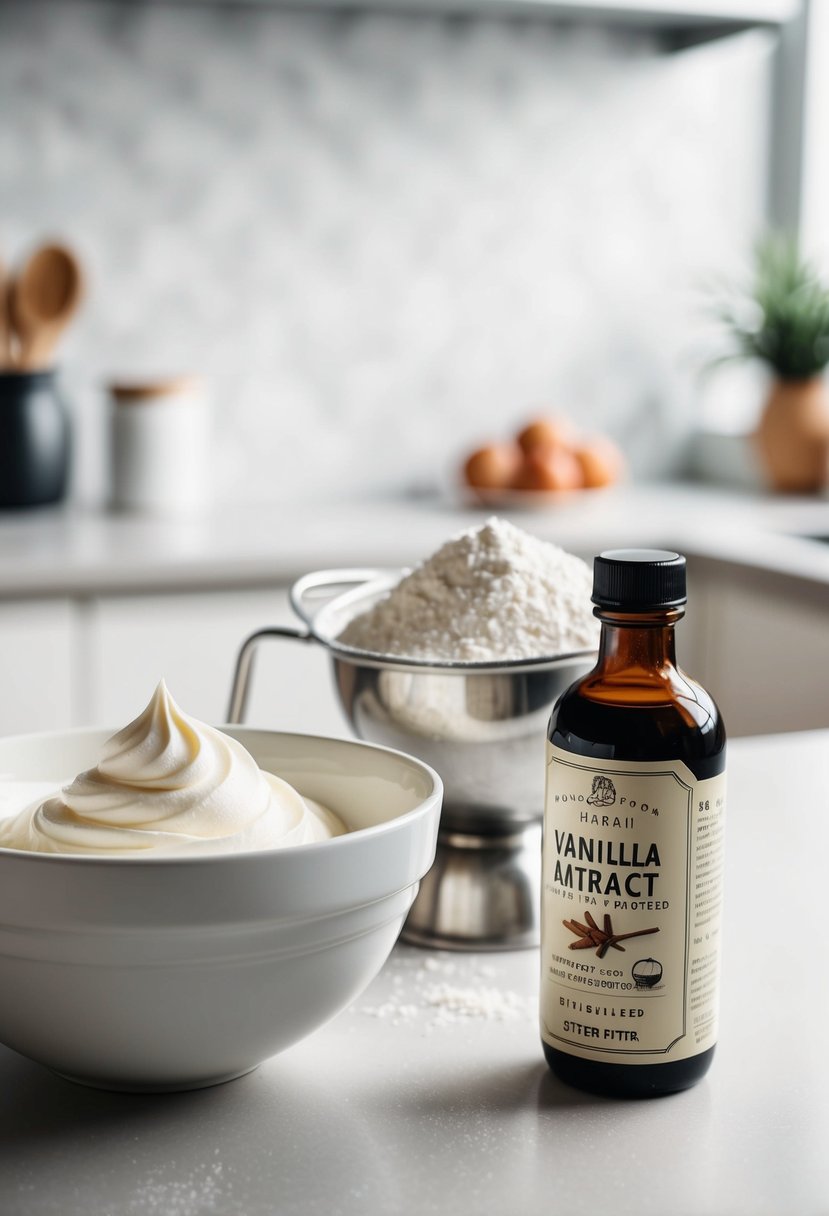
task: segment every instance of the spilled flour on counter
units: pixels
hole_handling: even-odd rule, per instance
[[[502,989],[491,983],[497,974],[494,967],[450,960],[444,961],[428,956],[413,974],[414,988],[406,990],[404,974],[398,971],[392,973],[392,989],[387,999],[377,1005],[354,1006],[351,1011],[389,1021],[394,1025],[418,1022],[426,1032],[442,1027],[474,1022],[503,1022],[534,1021],[536,1014],[535,1001],[516,992]]]
[[[139,1188],[132,1194],[124,1207],[118,1209],[126,1216],[223,1216],[241,1213],[242,1209],[228,1194],[228,1180],[223,1177],[223,1167],[220,1161],[196,1164],[191,1170],[179,1164],[176,1175],[176,1162],[150,1169]],[[215,1149],[217,1157],[220,1149]]]
[[[597,643],[599,628],[591,609],[592,574],[586,563],[554,545],[539,540],[504,520],[494,518],[447,541],[434,555],[405,576],[385,598],[349,623],[338,639],[346,645],[382,654],[438,661],[490,661],[537,658],[593,648]]]

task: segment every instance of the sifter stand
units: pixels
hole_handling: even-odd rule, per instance
[[[481,824],[477,831],[466,825],[453,827],[444,823],[439,832],[435,862],[423,879],[401,935],[402,939],[414,945],[450,950],[489,951],[534,947],[539,943],[540,886],[541,878],[541,823],[537,821],[522,825]]]

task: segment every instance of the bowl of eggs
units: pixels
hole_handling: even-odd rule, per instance
[[[626,462],[614,441],[604,434],[583,435],[567,417],[539,417],[532,420],[506,441],[490,443],[474,450],[464,461],[461,472],[463,486],[487,506],[499,507],[522,506],[533,507],[552,503],[582,490],[595,490],[613,485],[623,476]]]
[[[417,759],[364,743],[236,727],[217,729],[186,716],[160,691],[142,716],[118,733],[82,730],[0,739],[0,1042],[72,1080],[100,1088],[145,1091],[199,1088],[238,1077],[312,1032],[357,998],[385,963],[435,852],[442,786],[435,772]]]

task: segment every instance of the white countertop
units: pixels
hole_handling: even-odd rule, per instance
[[[359,1216],[604,1216],[824,1216],[829,1210],[829,1054],[826,1044],[825,860],[829,850],[829,732],[737,741],[730,751],[724,977],[720,1044],[709,1076],[689,1092],[653,1101],[626,1102],[595,1098],[567,1088],[551,1077],[541,1054],[536,1023],[537,951],[486,955],[447,955],[398,947],[383,972],[356,1005],[309,1039],[240,1080],[209,1090],[166,1096],[113,1095],[74,1086],[0,1047],[0,1212],[7,1216]],[[496,988],[491,1008],[514,1005],[514,1019],[441,1020],[441,1009],[429,1004],[429,987],[450,984],[480,997]]]
[[[139,517],[69,508],[0,514],[0,597],[236,587],[287,583],[310,569],[334,566],[410,565],[433,552],[449,535],[482,521],[489,512],[445,499],[404,500],[400,499],[228,508],[190,519]],[[604,548],[648,544],[677,546],[687,553],[786,574],[829,587],[829,544],[820,545],[801,537],[829,534],[829,500],[764,496],[695,486],[642,485],[576,494],[543,511],[502,511],[530,532],[587,555]]]

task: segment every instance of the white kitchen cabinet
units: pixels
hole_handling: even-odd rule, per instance
[[[225,720],[236,654],[246,635],[265,625],[296,624],[285,588],[251,589],[24,600],[0,602],[0,670],[3,675],[0,734],[90,724],[106,726],[124,725],[144,706],[162,675],[184,710],[213,723]],[[732,736],[829,726],[829,591],[825,586],[704,558],[692,558],[689,564],[689,615],[679,629],[678,652],[681,665],[708,687],[718,701]],[[320,646],[279,639],[261,644],[246,721],[275,729],[349,736],[350,732],[338,705],[327,654]]]
[[[799,580],[753,571],[740,572],[733,565],[707,576],[701,589],[704,628],[696,633],[698,667],[688,667],[711,690],[721,709],[730,735],[739,736],[801,730],[829,726],[829,595],[826,588],[818,590]]]
[[[726,576],[722,568],[691,555],[688,560],[687,575],[688,599],[686,614],[676,627],[677,659],[679,666],[708,689],[720,706],[725,691],[722,685],[722,671],[713,662],[712,641],[718,629],[717,619],[720,608],[720,596]]]
[[[96,598],[89,608],[90,689],[88,715],[91,722],[107,725],[125,724],[146,704],[159,678],[164,677],[172,694],[185,711],[209,722],[223,722],[226,716],[237,650],[246,636],[257,628],[279,624],[298,624],[288,604],[287,593],[280,589]],[[253,689],[245,721],[267,728],[349,736],[347,724],[337,705],[327,656],[320,646],[280,639],[262,643],[255,665]]]
[[[75,677],[79,635],[79,609],[68,599],[38,601],[22,600],[0,604],[0,733],[9,734],[68,727],[78,720],[80,687]]]

